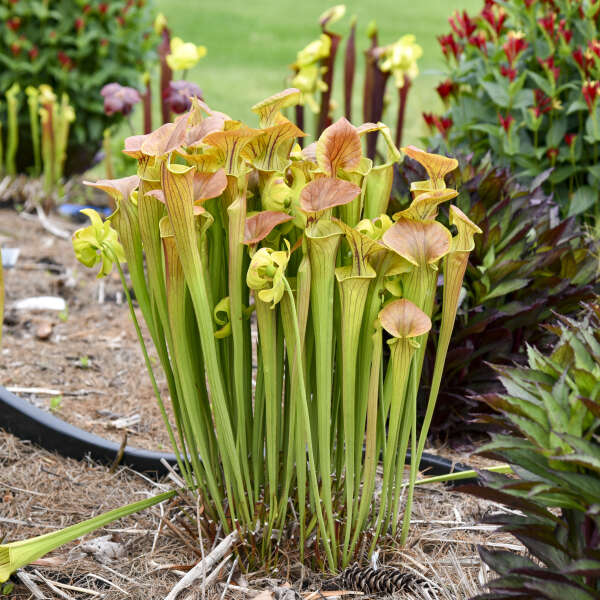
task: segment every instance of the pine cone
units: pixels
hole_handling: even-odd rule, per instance
[[[341,573],[340,578],[343,585],[348,589],[357,591],[361,591],[367,594],[374,594],[381,593],[390,594],[401,591],[415,591],[419,589],[431,589],[432,586],[426,581],[410,572],[404,572],[392,567],[381,567],[376,570],[371,567],[361,567],[357,564],[353,564]]]

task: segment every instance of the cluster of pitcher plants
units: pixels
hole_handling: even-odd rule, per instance
[[[324,130],[318,141],[301,150],[296,140],[306,135],[281,112],[299,102],[302,92],[292,87],[254,106],[260,125],[254,129],[194,99],[190,111],[151,133],[127,138],[124,152],[138,160],[137,174],[123,179],[99,181],[92,185],[109,193],[118,207],[106,222],[89,210],[92,224],[73,235],[78,260],[90,267],[100,264],[100,277],[116,266],[124,282],[135,324],[183,479],[205,499],[206,514],[225,528],[261,534],[265,554],[280,540],[292,515],[298,527],[300,554],[311,545],[333,570],[350,562],[360,543],[375,548],[379,534],[395,531],[399,520],[404,465],[408,447],[413,450],[401,538],[406,541],[417,470],[435,403],[473,237],[480,229],[453,205],[448,214],[456,235],[436,219],[439,205],[458,195],[445,184],[444,176],[456,167],[457,161],[409,147],[405,152],[424,164],[430,179],[412,183],[412,204],[390,218],[387,214],[394,164],[401,157],[384,123],[367,123],[357,128],[343,118]],[[136,319],[121,264],[126,259],[131,283],[165,374],[175,419],[171,426]],[[417,427],[416,405],[426,344],[436,309],[442,312],[426,420]],[[387,144],[387,162],[376,165],[363,154],[363,135],[378,130]],[[374,505],[376,470],[382,456],[383,478],[378,506]],[[436,293],[443,274],[443,292]]]

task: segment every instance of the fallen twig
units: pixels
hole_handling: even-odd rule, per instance
[[[51,222],[46,215],[42,207],[37,203],[35,207],[40,222],[43,228],[47,231],[53,235],[62,239],[68,240],[71,238],[71,234],[57,225]]]
[[[72,596],[61,590],[56,586],[55,587],[54,582],[49,580],[36,570],[32,572],[51,590],[60,597],[66,600],[74,600]]]
[[[165,600],[175,600],[180,592],[190,586],[205,573],[209,573],[205,579],[205,584],[213,583],[220,569],[225,563],[218,564],[224,557],[230,554],[234,545],[239,540],[239,535],[236,529],[218,544],[215,549],[202,560],[197,563],[172,589],[170,593],[165,598]],[[215,573],[213,577],[213,570]]]
[[[16,573],[17,576],[23,584],[31,593],[36,600],[47,600],[46,596],[43,593],[28,573],[21,569],[18,569]]]

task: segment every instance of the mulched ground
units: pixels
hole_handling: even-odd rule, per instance
[[[0,385],[10,389],[43,388],[45,392],[30,393],[19,391],[18,395],[41,407],[51,410],[72,424],[120,443],[126,430],[130,445],[151,449],[168,449],[169,442],[154,396],[117,275],[101,280],[96,279],[94,270],[87,269],[76,261],[70,240],[61,239],[47,232],[35,217],[24,218],[11,209],[0,210],[0,246],[20,248],[20,255],[15,268],[5,271],[6,310],[0,359]],[[60,296],[68,303],[66,312],[14,310],[13,306],[20,300],[38,296]],[[78,227],[61,219],[59,226],[71,232]]]
[[[70,242],[48,232],[35,217],[18,215],[14,210],[0,209],[0,246],[21,248],[17,266],[5,273],[6,311],[0,359],[0,386],[16,389],[43,388],[42,392],[19,391],[19,395],[80,427],[119,442],[127,431],[129,445],[168,451],[169,445],[117,277],[97,281],[93,272],[76,263]],[[47,598],[163,599],[186,569],[198,561],[202,551],[198,537],[192,533],[182,511],[193,515],[197,508],[191,499],[180,498],[121,521],[84,538],[83,545],[74,541],[26,570]],[[61,528],[168,488],[172,482],[157,482],[122,467],[115,472],[90,462],[64,459],[0,431],[0,541],[22,539]],[[517,549],[514,540],[479,524],[483,514],[494,507],[436,485],[417,491],[410,540],[403,549],[388,539],[381,548],[385,563],[422,574],[440,587],[436,592],[396,596],[402,598],[468,599],[488,576],[475,550],[478,544]],[[327,586],[327,576],[306,572],[290,554],[275,573],[263,569],[247,574],[239,562],[223,597],[251,597],[259,591],[288,583],[302,592],[304,598],[320,598],[310,592]],[[25,297],[55,295],[65,299],[68,309],[64,312],[14,310],[14,304]],[[120,555],[111,559],[85,550],[85,542],[109,534]],[[223,587],[218,585],[204,595],[200,585],[179,598],[222,598]],[[486,463],[446,449],[437,449],[442,455],[481,466]],[[30,591],[17,581],[12,598],[32,598]],[[56,222],[71,232],[77,227],[65,221]],[[229,564],[220,576],[224,582],[229,577]],[[204,539],[206,552],[212,542]]]
[[[183,509],[194,515],[196,508],[185,498],[169,502],[129,517],[61,548],[25,570],[37,583],[47,598],[61,598],[49,586],[72,586],[58,588],[70,598],[89,598],[151,600],[164,598],[186,569],[196,563],[201,555],[200,543],[182,517]],[[155,482],[123,466],[113,474],[105,467],[88,462],[70,460],[39,449],[0,430],[0,539],[17,540],[52,531],[159,492],[169,486],[169,481]],[[512,537],[495,533],[492,527],[479,525],[482,515],[495,507],[437,485],[417,490],[410,538],[406,546],[400,549],[391,539],[382,543],[381,552],[386,564],[421,574],[440,587],[437,591],[419,594],[397,594],[396,598],[423,598],[451,600],[465,600],[475,593],[479,584],[488,578],[475,549],[478,543],[505,549],[518,549]],[[288,583],[308,599],[312,590],[327,589],[331,595],[331,577],[303,570],[295,558],[288,555],[275,573],[260,569],[248,574],[238,565],[230,580],[232,585],[249,591],[226,590],[225,598],[246,598]],[[112,558],[90,552],[89,541],[108,534],[120,554]],[[230,570],[231,562],[221,572],[221,583],[207,591],[206,598],[220,598]],[[11,598],[24,600],[33,596],[18,582]],[[179,600],[202,598],[201,584],[181,595]],[[205,552],[210,551],[211,541],[204,539]],[[88,590],[79,592],[72,587]]]

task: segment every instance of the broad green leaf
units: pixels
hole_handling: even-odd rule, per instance
[[[480,304],[491,299],[506,295],[523,288],[530,283],[529,279],[518,278],[513,280],[505,281],[501,283],[490,291],[487,295],[480,299]]]
[[[575,192],[569,204],[568,216],[574,216],[583,213],[596,204],[598,200],[598,191],[589,186],[581,186]]]
[[[502,108],[508,108],[510,104],[510,97],[507,90],[505,86],[500,84],[486,81],[481,81],[481,85],[487,93],[490,98],[494,103]]]

